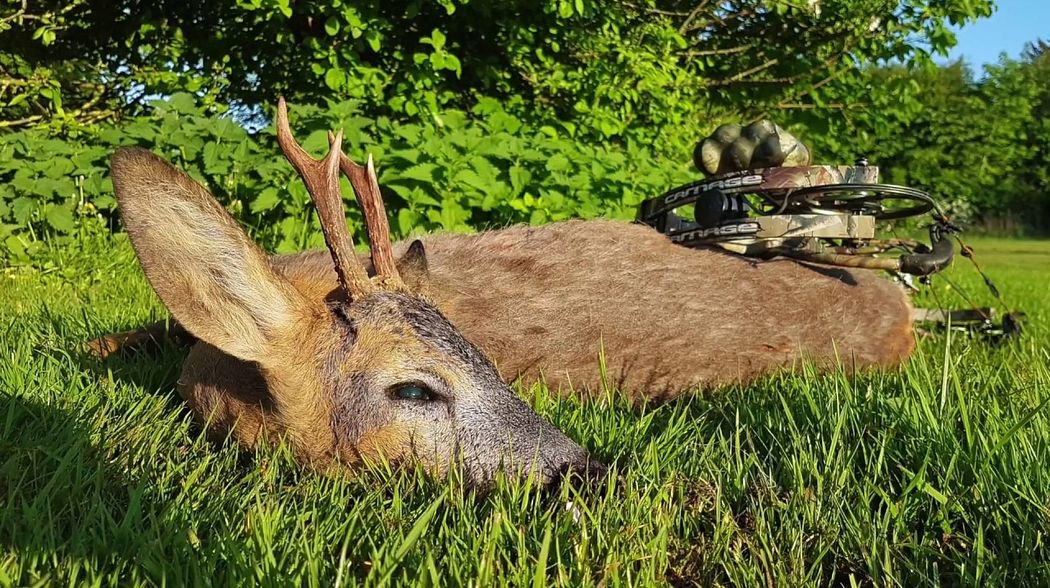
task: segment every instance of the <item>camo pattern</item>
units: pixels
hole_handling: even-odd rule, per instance
[[[801,141],[771,121],[761,120],[745,126],[737,124],[725,124],[719,127],[709,136],[699,142],[694,152],[694,163],[700,171],[710,176],[751,169],[786,166],[808,166],[811,161],[809,150]]]

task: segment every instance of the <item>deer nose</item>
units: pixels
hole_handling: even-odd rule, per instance
[[[548,480],[547,485],[548,489],[557,489],[564,483],[580,489],[589,488],[596,488],[602,484],[606,478],[609,467],[589,456],[585,456],[565,464]]]

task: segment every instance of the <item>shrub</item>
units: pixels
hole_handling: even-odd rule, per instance
[[[400,238],[415,230],[470,231],[524,222],[541,223],[576,217],[608,216],[631,219],[640,201],[688,178],[688,153],[679,161],[658,161],[647,147],[628,141],[621,145],[582,145],[566,137],[564,131],[548,126],[534,128],[505,111],[496,100],[480,100],[472,112],[444,111],[427,124],[396,124],[389,120],[358,117],[355,102],[330,103],[327,108],[293,107],[293,125],[305,148],[318,155],[327,150],[327,129],[345,129],[344,150],[356,160],[373,153],[388,203],[393,234]],[[14,260],[30,259],[44,236],[61,241],[93,227],[116,228],[117,218],[108,171],[108,156],[120,145],[138,144],[151,148],[204,184],[237,217],[254,229],[265,245],[282,252],[321,244],[307,193],[277,148],[270,128],[253,134],[226,116],[206,115],[191,95],[182,93],[154,104],[153,112],[65,140],[53,139],[43,127],[0,136],[0,239],[5,245],[4,256]],[[351,226],[363,226],[358,210],[350,206]],[[352,194],[344,180],[344,195]]]

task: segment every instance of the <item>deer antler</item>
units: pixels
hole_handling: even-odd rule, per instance
[[[286,104],[282,96],[278,101],[276,118],[277,140],[281,149],[303,180],[317,211],[326,243],[331,253],[339,281],[352,300],[365,296],[376,289],[368,277],[367,272],[354,253],[353,242],[346,225],[345,215],[339,184],[339,168],[341,159],[346,159],[341,150],[342,132],[329,136],[329,152],[323,160],[314,159],[295,140],[290,129]]]
[[[404,289],[404,285],[397,269],[391,246],[389,227],[372,157],[369,153],[365,167],[357,164],[340,151],[340,168],[351,184],[364,217],[371,251],[371,257],[376,277],[383,287],[391,289]],[[329,132],[329,141],[333,142],[333,134]]]

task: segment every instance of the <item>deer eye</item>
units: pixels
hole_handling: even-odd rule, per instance
[[[426,401],[433,399],[435,395],[430,389],[423,385],[414,383],[397,385],[392,392],[396,398],[405,400]]]

